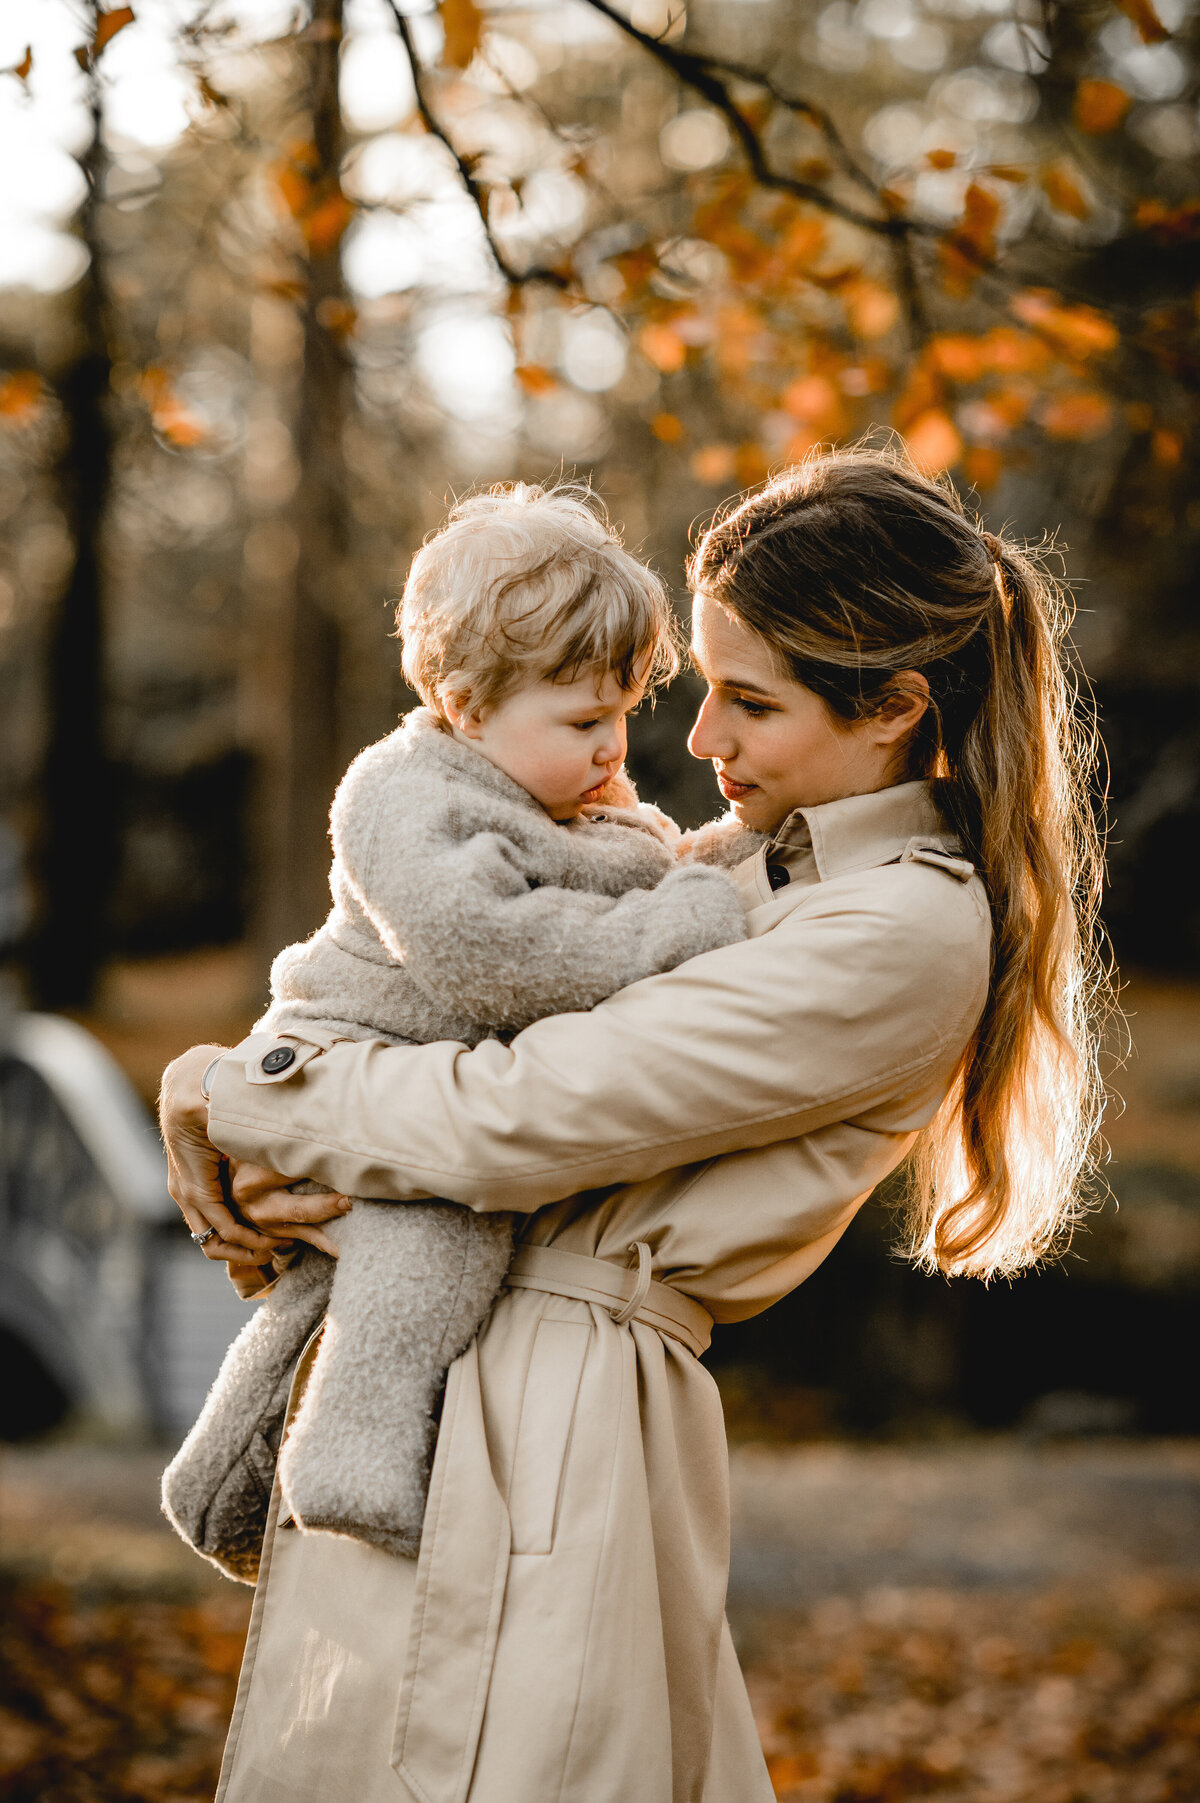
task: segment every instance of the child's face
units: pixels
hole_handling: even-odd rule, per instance
[[[611,672],[590,672],[570,682],[542,680],[516,691],[491,706],[462,713],[446,708],[456,733],[476,746],[489,760],[530,793],[556,821],[575,818],[623,764],[627,745],[626,718],[643,697],[644,681],[625,691]]]

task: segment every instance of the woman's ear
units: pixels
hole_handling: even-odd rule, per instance
[[[932,702],[927,679],[920,671],[911,670],[898,673],[885,690],[878,709],[865,724],[871,741],[880,746],[893,746],[906,738],[918,725]]]

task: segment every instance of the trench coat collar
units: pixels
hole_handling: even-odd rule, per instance
[[[914,839],[953,856],[961,853],[960,843],[949,830],[934,801],[928,781],[913,781],[876,791],[793,811],[774,835],[766,852],[811,849],[820,880],[898,861]]]

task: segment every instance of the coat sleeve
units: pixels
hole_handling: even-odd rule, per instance
[[[619,992],[587,1014],[552,1015],[523,1031],[510,1045],[391,1047],[374,1042],[343,1044],[305,1061],[292,1080],[263,1082],[258,1063],[269,1042],[253,1040],[221,1061],[214,1078],[209,1134],[221,1150],[292,1175],[308,1175],[346,1193],[405,1200],[437,1194],[477,1208],[529,1211],[590,1188],[642,1180],[683,1164],[797,1137],[839,1120],[878,1118],[888,1132],[923,1125],[941,1097],[982,1009],[988,983],[989,927],[979,884],[960,885],[923,866],[909,865],[829,888],[838,892],[759,937],[712,952]]]
[[[531,881],[517,847],[499,831],[456,834],[444,814],[405,824],[392,836],[373,831],[362,848],[348,818],[355,796],[350,788],[347,808],[341,795],[333,816],[334,842],[342,867],[382,943],[420,990],[457,1015],[492,1030],[518,1030],[550,1013],[589,1008],[618,989],[745,936],[745,910],[733,885],[724,873],[699,868],[674,870],[663,853],[664,878],[654,887],[632,889],[618,897]]]

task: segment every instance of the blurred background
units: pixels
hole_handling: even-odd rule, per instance
[[[408,707],[390,622],[408,558],[456,493],[501,479],[585,475],[680,599],[689,539],[723,499],[818,444],[898,431],[924,468],[949,471],[990,527],[1060,541],[1079,609],[1074,640],[1101,713],[1111,873],[1105,911],[1133,1047],[1113,1033],[1107,1190],[1063,1263],[1008,1286],[920,1278],[897,1261],[885,1194],[807,1286],[758,1322],[719,1332],[711,1355],[734,1440],[733,1614],[779,1796],[822,1803],[909,1799],[1141,1803],[1200,1798],[1200,1418],[1194,1337],[1200,1278],[1200,488],[1200,26],[1191,0],[450,0],[142,0],[133,8],[40,0],[0,14],[0,1011],[0,1583],[0,1795],[37,1802],[209,1797],[247,1616],[246,1595],[211,1575],[157,1523],[156,1473],[193,1418],[243,1310],[220,1273],[193,1250],[169,1200],[149,1110],[163,1063],[196,1040],[236,1041],[262,1007],[270,956],[325,914],[328,802],[346,762]],[[643,793],[692,825],[718,810],[712,778],[682,747],[697,690],[687,675],[635,726],[630,765]]]

